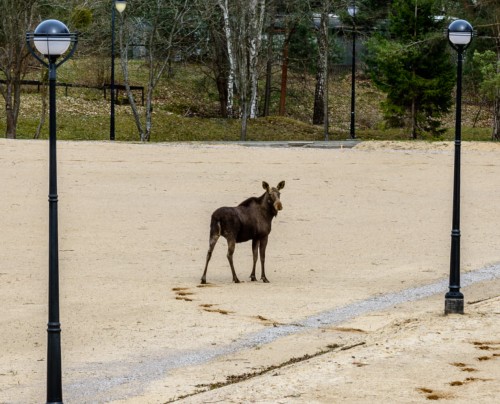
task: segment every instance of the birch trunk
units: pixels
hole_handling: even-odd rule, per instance
[[[238,54],[238,89],[240,104],[241,129],[240,136],[240,141],[245,141],[247,136],[247,126],[249,103],[248,104],[249,84],[249,52],[251,39],[249,34],[250,34],[251,8],[252,3],[255,3],[255,0],[251,0],[250,4],[246,5],[244,0],[240,4],[240,18],[238,28],[238,39],[240,43],[240,48]]]
[[[227,113],[228,117],[233,117],[234,87],[235,82],[236,62],[236,57],[233,48],[233,35],[230,23],[229,13],[228,0],[218,0],[218,4],[222,11],[223,12],[224,28],[226,39],[228,56],[229,66],[229,71],[227,85]]]
[[[265,0],[259,0],[257,5],[257,0],[254,0],[250,2],[252,8],[251,13],[251,21],[249,58],[250,60],[250,84],[251,88],[250,111],[250,119],[256,119],[258,112],[258,56],[262,41],[262,33],[265,11]]]

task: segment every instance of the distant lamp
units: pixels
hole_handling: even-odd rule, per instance
[[[351,17],[355,17],[358,11],[358,7],[354,3],[348,6],[348,12]]]
[[[116,10],[121,13],[125,10],[127,3],[127,1],[125,0],[116,0],[115,3]]]

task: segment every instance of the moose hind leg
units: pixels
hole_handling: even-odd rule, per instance
[[[201,279],[201,284],[206,284],[206,275],[208,267],[209,262],[211,258],[214,248],[220,236],[218,233],[211,233],[209,243],[209,248],[207,253],[206,262],[205,268]]]
[[[234,239],[229,238],[228,240],[227,238],[228,246],[228,251],[227,256],[230,266],[232,273],[233,281],[236,283],[240,283],[240,282],[236,274],[233,263],[233,256],[235,249],[236,243]]]
[[[253,261],[253,265],[251,274],[250,279],[251,277],[251,281],[257,281],[255,274],[256,269],[256,265],[258,257],[258,254],[259,240],[254,239],[253,241],[252,239],[252,245]]]
[[[261,280],[265,283],[269,283],[269,281],[266,277],[265,272],[265,255],[268,239],[266,236],[265,238],[264,238],[260,240],[259,249],[261,265]]]

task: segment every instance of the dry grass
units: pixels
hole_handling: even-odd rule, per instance
[[[221,119],[218,115],[218,100],[213,83],[200,66],[178,64],[173,71],[173,75],[164,79],[156,90],[153,106],[153,118],[152,141],[234,141],[240,138],[240,121],[236,119]],[[247,140],[324,140],[324,127],[311,125],[314,88],[314,76],[290,71],[288,84],[286,116],[278,116],[279,92],[279,77],[275,77],[270,116],[249,121]],[[95,89],[69,88],[66,94],[65,88],[58,88],[57,104],[58,114],[58,138],[77,140],[105,140],[109,138],[109,100],[104,100],[102,91]],[[361,139],[409,139],[409,131],[404,129],[385,129],[380,104],[384,97],[365,76],[358,75],[356,85],[356,136]],[[329,88],[330,122],[329,139],[345,139],[349,137],[351,84],[351,76],[335,72],[331,75]],[[491,112],[486,108],[464,102],[463,111],[463,138],[467,140],[489,140],[491,136]],[[41,111],[41,96],[34,87],[27,87],[22,95],[22,106],[19,117],[18,138],[32,138],[39,123]],[[99,85],[94,76],[89,76],[89,60],[76,60],[68,62],[58,70],[58,82]],[[138,141],[140,137],[129,105],[116,105],[116,139],[124,141]],[[131,67],[133,85],[145,84],[147,71],[139,61],[133,61]],[[449,129],[446,135],[438,140],[452,139],[455,115],[453,111],[443,119],[445,127]],[[2,108],[0,112],[0,131],[5,132],[5,112]],[[48,135],[48,118],[40,136],[45,139]],[[29,78],[37,79],[41,76],[38,70]],[[139,106],[139,110],[144,114],[144,107]]]

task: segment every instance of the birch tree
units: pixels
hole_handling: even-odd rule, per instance
[[[229,5],[228,0],[218,0],[218,4],[223,14],[224,30],[226,41],[227,58],[229,64],[229,68],[227,80],[227,117],[233,117],[233,108],[234,92],[236,69],[236,56],[233,48],[234,38],[232,26],[230,19]]]
[[[246,140],[248,118],[255,118],[257,114],[258,94],[258,58],[262,42],[262,33],[265,11],[265,0],[217,0],[223,16],[228,61],[227,98],[227,116],[235,116],[234,106],[235,90],[238,94],[241,123],[241,140]]]
[[[258,111],[258,83],[259,79],[258,58],[262,42],[262,36],[265,12],[265,0],[251,0],[251,15],[249,39],[249,60],[251,90],[250,111],[250,118],[253,119],[257,117]]]

